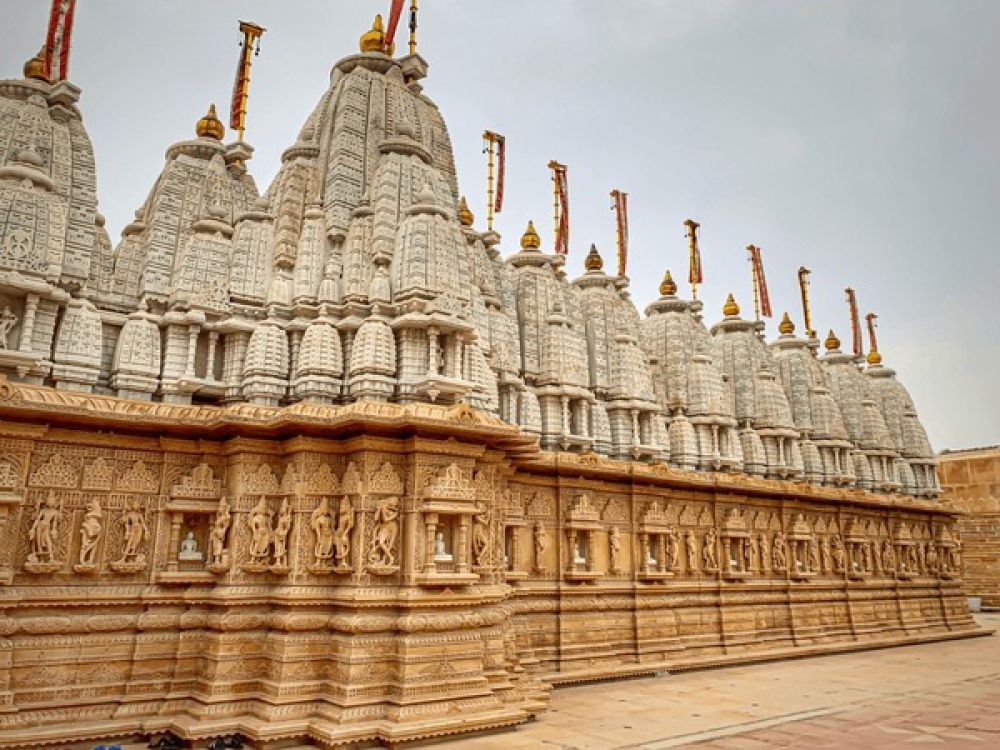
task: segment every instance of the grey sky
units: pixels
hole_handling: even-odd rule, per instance
[[[632,292],[640,308],[653,299],[664,268],[686,280],[687,259],[682,221],[689,216],[701,222],[707,321],[718,321],[726,292],[734,291],[747,317],[753,312],[745,245],[760,244],[776,313],[788,308],[802,331],[795,271],[803,263],[813,270],[813,319],[822,336],[831,325],[849,347],[845,285],[856,287],[862,311],[880,314],[879,349],[911,391],[936,449],[1000,442],[1000,359],[994,298],[1000,285],[1000,102],[994,74],[1000,67],[1000,3],[992,1],[669,2],[650,0],[421,0],[420,50],[432,67],[424,89],[440,106],[449,124],[462,185],[480,224],[484,215],[485,167],[479,135],[488,126],[509,138],[506,206],[497,223],[506,253],[514,249],[529,216],[551,246],[551,189],[546,164],[552,157],[568,164],[571,190],[571,274],[576,276],[591,240],[614,265],[614,228],[608,193],[615,186],[630,192]],[[114,241],[153,184],[168,144],[191,136],[194,123],[212,100],[226,110],[237,57],[237,18],[268,26],[252,85],[247,139],[258,149],[250,167],[263,191],[326,85],[333,62],[357,50],[357,38],[389,0],[79,0],[70,78],[83,88],[82,110],[97,153],[100,202]],[[42,43],[48,1],[2,0],[0,4],[0,76],[11,77]]]

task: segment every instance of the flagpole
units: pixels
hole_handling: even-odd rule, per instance
[[[758,272],[758,264],[755,256],[755,252],[759,252],[759,248],[751,244],[747,246],[748,258],[751,265],[754,306],[756,320],[761,322],[760,282]]]

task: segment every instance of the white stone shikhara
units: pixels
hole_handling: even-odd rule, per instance
[[[334,67],[330,84],[262,197],[246,167],[253,150],[244,143],[224,144],[199,124],[199,137],[170,146],[162,173],[114,248],[96,210],[93,154],[75,104],[79,92],[68,84],[25,79],[0,82],[0,307],[9,307],[0,369],[13,379],[145,400],[226,404],[240,401],[277,406],[301,400],[335,404],[359,400],[465,402],[538,435],[543,449],[591,451],[616,458],[667,462],[682,469],[744,472],[755,476],[936,496],[933,454],[907,392],[888,368],[877,365],[865,372],[835,347],[816,359],[809,343],[786,333],[768,347],[757,324],[732,311],[709,331],[701,320],[701,303],[679,299],[671,281],[641,319],[628,294],[628,279],[607,275],[595,248],[587,257],[585,274],[567,281],[563,257],[543,253],[531,228],[517,253],[501,258],[498,234],[473,230],[471,213],[460,211],[453,155],[445,122],[418,82],[427,70],[423,59],[368,52],[344,58]]]

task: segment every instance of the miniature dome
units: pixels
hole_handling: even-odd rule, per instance
[[[792,335],[795,330],[795,326],[790,317],[787,311],[785,311],[778,327],[779,332],[783,335]]]
[[[113,359],[112,369],[115,374],[128,373],[154,378],[160,374],[161,362],[161,345],[160,330],[153,318],[143,307],[129,317],[119,335]]]
[[[243,372],[245,378],[254,375],[261,375],[280,379],[287,376],[289,355],[288,338],[286,333],[275,320],[268,318],[254,329],[249,342]]]
[[[215,103],[212,103],[206,115],[199,119],[196,125],[196,135],[200,138],[207,138],[219,141],[223,139],[225,131],[223,124],[217,115]]]
[[[359,329],[355,337],[351,353],[350,372],[352,376],[362,373],[372,373],[392,377],[396,372],[396,344],[392,329],[383,318],[367,318]]]
[[[314,320],[306,329],[300,343],[299,356],[295,372],[296,378],[308,375],[318,375],[332,377],[340,377],[343,372],[343,355],[341,342],[337,331],[330,320],[326,318],[323,309],[320,317]]]

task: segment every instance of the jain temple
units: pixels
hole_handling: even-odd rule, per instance
[[[531,223],[514,247],[477,223],[460,195],[445,117],[424,92],[428,63],[416,52],[396,57],[380,19],[334,67],[272,184],[262,193],[249,172],[252,149],[210,110],[187,139],[168,146],[162,171],[116,241],[97,211],[94,153],[83,122],[80,91],[65,78],[74,2],[55,0],[47,43],[18,76],[0,85],[0,748],[87,748],[110,742],[165,748],[244,747],[258,749],[390,746],[515,725],[545,711],[553,685],[978,635],[964,600],[955,510],[938,502],[936,459],[909,394],[873,347],[865,360],[785,318],[774,341],[730,298],[719,315],[680,295],[669,273],[643,312],[630,300],[626,276],[611,274],[593,247],[580,269],[545,251]],[[244,23],[246,52],[264,30]]]

